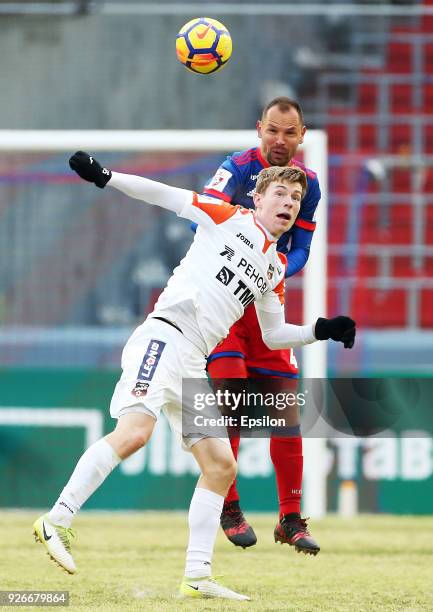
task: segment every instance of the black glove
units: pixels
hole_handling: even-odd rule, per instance
[[[77,151],[69,160],[69,164],[72,170],[73,170],[83,179],[87,181],[92,182],[99,188],[104,188],[107,183],[110,179],[112,175],[110,170],[101,166],[96,160],[87,153],[82,151]]]
[[[333,339],[335,341],[340,341],[344,343],[344,348],[351,348],[354,346],[356,331],[356,323],[350,318],[346,316],[338,316],[332,319],[320,318],[319,317],[316,323],[314,332],[316,339],[321,340]]]

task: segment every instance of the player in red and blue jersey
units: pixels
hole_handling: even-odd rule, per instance
[[[278,250],[287,256],[286,278],[300,271],[306,263],[315,227],[315,212],[321,196],[317,175],[294,157],[298,147],[302,143],[306,131],[301,106],[295,101],[284,96],[273,100],[264,108],[261,119],[257,123],[258,136],[261,140],[260,146],[234,153],[223,162],[204,189],[204,193],[233,204],[239,204],[248,208],[254,208],[252,197],[259,171],[269,166],[298,166],[307,174],[308,191],[302,201],[300,211],[294,226],[278,240]],[[227,338],[216,347],[208,359],[208,373],[214,379],[241,378],[274,378],[276,386],[278,379],[283,388],[296,390],[298,375],[297,363],[292,349],[270,350],[263,343],[254,304],[247,308],[243,317],[233,325]],[[271,436],[270,453],[276,474],[279,503],[280,519],[275,529],[274,540],[294,545],[298,551],[316,555],[320,548],[309,533],[305,521],[300,514],[303,466],[302,443],[299,415],[296,411],[289,437]],[[239,496],[235,480],[226,497],[221,520],[221,524],[229,540],[238,546],[247,547],[256,544],[256,537],[252,528],[246,521],[239,504]],[[237,459],[240,438],[235,433],[231,437],[233,453]]]

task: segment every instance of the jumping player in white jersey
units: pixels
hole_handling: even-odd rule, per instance
[[[107,184],[134,198],[171,210],[179,216],[198,223],[199,228],[188,252],[174,272],[151,314],[132,334],[122,353],[122,374],[113,394],[110,413],[118,421],[114,431],[88,448],[79,460],[73,473],[50,512],[34,522],[35,535],[55,561],[71,575],[77,570],[71,552],[72,520],[83,504],[119,463],[147,443],[162,409],[165,413],[173,430],[181,437],[184,447],[193,453],[201,472],[189,509],[189,541],[186,556],[185,576],[179,590],[184,597],[209,597],[242,600],[250,599],[225,587],[211,577],[211,560],[225,494],[236,475],[236,463],[227,438],[199,436],[195,438],[182,436],[182,378],[205,378],[206,355],[226,336],[232,324],[242,316],[246,306],[255,301],[264,341],[271,348],[298,346],[331,338],[351,349],[355,338],[355,323],[348,317],[320,318],[313,324],[298,327],[284,322],[284,256],[277,252],[276,243],[280,235],[291,227],[295,221],[306,186],[305,174],[300,169],[273,167],[261,171],[254,197],[256,212],[140,177],[109,171],[86,153],[78,152],[70,158],[70,166],[84,179],[102,188]]]

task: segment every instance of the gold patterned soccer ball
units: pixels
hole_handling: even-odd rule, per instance
[[[220,69],[227,63],[231,56],[232,52],[232,42],[230,34],[225,26],[215,19],[205,17],[203,18],[195,18],[185,24],[178,33],[176,40],[176,49],[177,57],[182,64],[188,69],[194,72],[202,74],[210,74]]]

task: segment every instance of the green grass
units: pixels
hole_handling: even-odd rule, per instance
[[[82,513],[76,520],[77,537],[73,550],[79,573],[71,577],[60,570],[45,554],[42,545],[34,543],[31,527],[36,513],[18,512],[0,512],[0,590],[70,590],[70,610],[153,610],[162,611],[185,610],[227,610],[244,608],[250,610],[373,612],[380,610],[409,612],[433,609],[433,517],[363,516],[349,521],[333,517],[311,522],[311,530],[323,548],[317,558],[298,554],[292,548],[274,544],[272,534],[276,518],[269,515],[248,515],[258,535],[258,545],[245,551],[230,544],[221,532],[218,537],[213,567],[215,574],[222,574],[227,585],[249,595],[252,602],[194,601],[177,599],[177,589],[182,576],[187,535],[186,515],[179,513]]]

